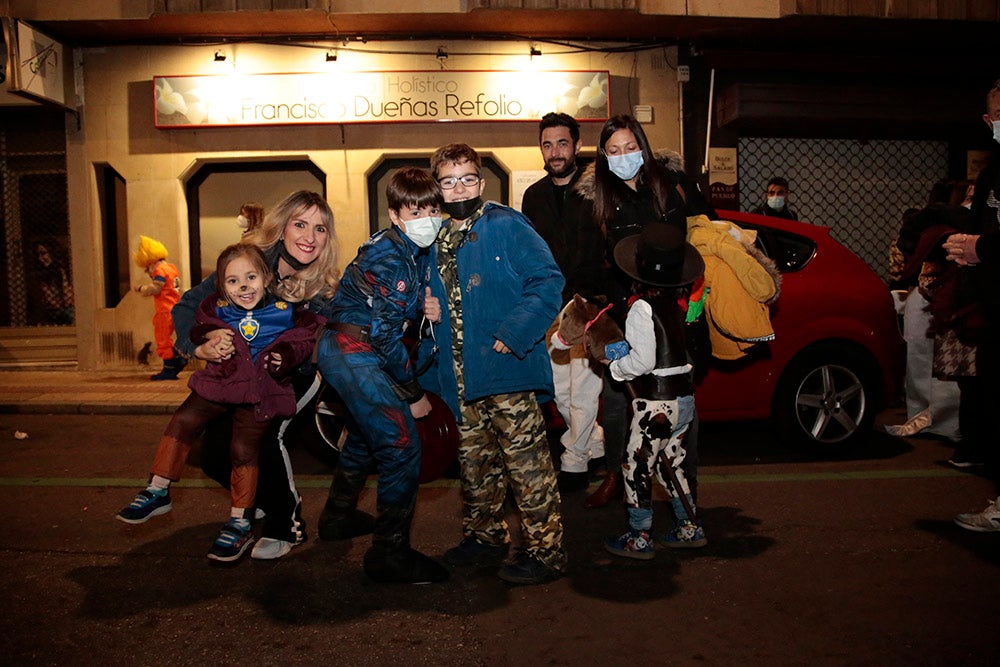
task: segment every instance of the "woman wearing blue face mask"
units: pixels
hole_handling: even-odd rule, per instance
[[[646,223],[661,221],[686,228],[686,216],[704,214],[714,219],[717,215],[705,200],[697,185],[683,174],[682,156],[672,151],[653,152],[641,124],[628,114],[611,117],[605,124],[600,135],[597,159],[582,177],[577,187],[578,191],[593,202],[596,221],[605,231],[609,255],[617,242],[626,236],[638,233]]]
[[[624,330],[632,279],[616,266],[613,259],[613,248],[625,237],[639,233],[644,226],[652,222],[663,222],[679,227],[686,232],[688,216],[703,214],[714,220],[718,215],[706,201],[697,185],[684,174],[682,156],[672,151],[653,152],[641,125],[631,115],[617,115],[606,122],[600,134],[597,157],[580,178],[576,188],[583,197],[593,202],[595,220],[605,233],[608,262],[612,268],[605,292],[613,305],[611,315]],[[604,482],[586,501],[588,507],[601,507],[622,493],[621,465],[628,428],[626,410],[628,401],[623,384],[606,379],[603,395],[603,421],[607,475]],[[697,448],[693,446],[696,440],[697,421],[688,436],[689,444],[685,468],[694,495],[696,489]]]

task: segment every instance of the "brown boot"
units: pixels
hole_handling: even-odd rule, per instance
[[[588,496],[585,503],[587,508],[597,508],[605,506],[613,499],[620,498],[623,488],[621,471],[609,471],[603,482],[597,490]]]

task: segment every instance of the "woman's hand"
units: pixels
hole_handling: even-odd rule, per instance
[[[425,295],[423,309],[424,316],[432,323],[438,323],[441,321],[442,311],[439,299],[437,297],[431,296],[431,290],[428,286],[425,290]]]
[[[511,350],[508,346],[498,339],[496,339],[492,349],[497,352],[503,354],[510,354]]]
[[[425,393],[420,400],[409,405],[412,417],[415,419],[419,419],[428,415],[431,411],[432,407]]]
[[[195,349],[194,353],[197,358],[207,361],[214,362],[219,362],[228,359],[233,356],[235,349],[233,341],[233,331],[226,329],[217,329],[210,332],[206,335],[206,342],[200,345]]]

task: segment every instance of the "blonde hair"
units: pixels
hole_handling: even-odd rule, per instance
[[[137,266],[144,269],[161,260],[165,260],[168,255],[166,248],[162,243],[152,238],[140,234],[138,250],[134,255],[134,260]]]
[[[269,211],[259,227],[247,233],[243,238],[244,242],[251,243],[266,251],[283,242],[283,233],[289,221],[315,207],[328,231],[328,242],[313,262],[284,280],[278,282],[276,273],[269,290],[278,297],[293,302],[307,301],[318,295],[324,298],[332,297],[339,281],[339,270],[337,266],[338,245],[334,227],[333,213],[325,199],[317,193],[308,191],[298,191],[290,194]]]

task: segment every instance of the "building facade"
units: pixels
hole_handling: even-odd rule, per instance
[[[140,233],[163,241],[187,288],[212,266],[215,251],[241,235],[234,218],[245,200],[270,206],[293,189],[323,192],[334,210],[342,265],[384,219],[378,208],[386,173],[402,163],[422,164],[437,147],[450,142],[469,142],[488,159],[488,197],[516,205],[525,186],[541,175],[536,117],[561,106],[582,119],[585,152],[591,156],[606,115],[631,112],[641,116],[653,146],[684,152],[688,170],[710,188],[710,148],[731,149],[740,166],[736,205],[747,209],[772,170],[792,171],[799,199],[813,223],[844,227],[842,241],[868,249],[874,266],[898,221],[897,202],[908,201],[937,178],[960,175],[967,155],[984,140],[972,130],[986,68],[962,67],[961,53],[934,67],[959,73],[939,87],[960,92],[928,111],[928,85],[916,71],[892,74],[906,57],[865,70],[867,54],[844,50],[827,64],[804,44],[814,32],[836,46],[837,24],[868,33],[889,26],[919,32],[929,22],[996,37],[997,6],[954,19],[850,15],[852,2],[841,16],[821,16],[820,3],[767,1],[740,3],[739,16],[724,15],[725,2],[496,2],[358,3],[306,0],[298,2],[80,2],[55,13],[38,2],[5,2],[9,73],[31,59],[14,47],[12,32],[24,26],[62,46],[63,105],[38,95],[6,95],[0,112],[5,180],[4,221],[8,289],[0,300],[0,366],[74,364],[83,369],[133,366],[145,342],[152,340],[151,304],[130,289],[144,278],[130,258]],[[394,87],[404,107],[353,108],[331,117],[308,116],[308,103],[353,80]],[[205,99],[251,100],[255,86],[282,85],[299,74],[300,110],[257,109],[251,123],[198,105]],[[42,283],[58,279],[59,271],[32,264],[46,251],[65,267],[72,293],[71,320],[53,321],[39,306]],[[868,198],[894,198],[873,219],[844,205],[851,195],[829,189],[830,178],[849,183],[881,162],[907,167],[870,177]],[[550,108],[516,118],[494,74],[525,82],[547,80]],[[427,112],[434,86],[458,86],[468,78],[484,92],[465,112],[454,102],[447,123]],[[196,95],[171,106],[178,83],[189,79],[203,85]],[[587,73],[582,84],[543,77],[543,73]],[[885,100],[886,80],[908,93]],[[469,40],[458,33],[490,29],[490,35]],[[782,103],[789,90],[814,94]],[[828,160],[809,157],[822,141]],[[750,46],[758,59],[734,56]],[[872,153],[878,141],[897,142]],[[914,110],[899,123],[899,108]]]

